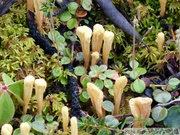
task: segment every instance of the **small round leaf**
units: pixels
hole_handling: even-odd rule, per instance
[[[110,115],[107,115],[105,118],[105,122],[106,126],[116,128],[119,124],[118,118],[117,120],[114,116]]]
[[[111,78],[110,79],[114,77],[115,73],[113,70],[107,69],[109,70],[106,70],[104,74],[105,74],[107,78]]]
[[[76,2],[69,2],[68,5],[68,11],[72,14],[74,15],[75,14],[77,9],[79,6]]]
[[[134,65],[134,69],[138,67],[139,65],[139,64],[136,60],[132,61],[132,59],[129,63],[130,67],[133,68],[133,63]]]
[[[99,74],[98,78],[99,76],[99,79],[103,80],[107,79],[106,78],[105,74]]]
[[[82,0],[82,6],[85,10],[90,11],[91,10],[92,0]]]
[[[61,64],[63,65],[71,63],[70,62],[70,58],[65,56],[61,58]]]
[[[77,66],[76,68],[75,66],[74,72],[77,76],[81,76],[85,74],[86,74],[86,69],[82,66]]]
[[[82,75],[84,76],[81,76],[80,80],[81,86],[82,84],[83,88],[86,88],[87,87],[87,83],[90,82],[91,82],[91,77],[87,75]]]
[[[64,77],[61,77],[61,81],[60,79],[61,84],[66,85],[68,84],[68,78]]]
[[[147,71],[145,68],[138,67],[134,70],[137,72],[138,76],[145,74]]]
[[[107,70],[107,66],[106,65],[102,65],[99,67],[99,71],[102,72],[106,71]]]
[[[113,112],[114,110],[114,105],[111,101],[105,100],[102,104],[102,106],[105,110],[109,112]]]
[[[33,121],[31,125],[34,130],[38,132],[43,133],[43,132],[45,129],[45,124],[43,122],[39,121],[34,121],[34,123]]]
[[[96,80],[94,84],[101,90],[103,89],[104,85],[103,81],[101,80]]]
[[[168,112],[166,108],[159,106],[152,109],[152,114],[151,114],[153,119],[154,119],[155,122],[159,122],[165,119],[167,115]]]
[[[54,77],[58,77],[62,75],[63,71],[58,67],[56,67],[52,69],[52,73]]]
[[[87,102],[89,100],[89,96],[87,92],[88,91],[83,91],[80,95],[79,97],[82,102]]]
[[[180,80],[176,78],[171,78],[168,82],[169,85],[175,86],[179,84],[180,82]]]
[[[77,19],[73,18],[69,19],[67,22],[67,26],[69,29],[73,29],[77,24]]]
[[[113,82],[111,80],[107,79],[104,80],[104,85],[106,88],[110,88],[113,87]]]
[[[154,120],[152,118],[148,118],[146,122],[146,126],[152,126],[154,124]]]
[[[64,22],[65,22],[72,18],[72,15],[69,13],[71,12],[65,11],[61,13],[59,17],[60,20]]]
[[[130,88],[131,86],[131,90],[137,93],[141,93],[145,90],[146,86],[143,80],[142,80],[138,78],[139,79],[136,79],[132,84],[131,82]]]
[[[114,91],[113,87],[111,88],[109,88],[108,91],[110,95],[114,96]]]
[[[157,90],[153,91],[153,96],[156,102],[163,103],[164,103],[168,102],[171,98],[171,94],[169,92],[160,90],[161,89],[155,89]]]

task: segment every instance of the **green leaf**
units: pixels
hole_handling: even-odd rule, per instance
[[[72,16],[70,13],[71,12],[65,11],[61,13],[59,17],[60,20],[64,22],[66,22],[73,17]]]
[[[63,34],[65,38],[71,40],[73,42],[77,41],[77,36],[71,31],[66,31],[68,32],[64,32],[64,34]],[[81,51],[81,53],[82,53],[82,52]],[[77,54],[78,56],[78,53]]]
[[[101,80],[96,80],[94,84],[101,90],[103,89],[104,85],[103,81]]]
[[[105,125],[109,127],[116,128],[119,124],[118,118],[117,120],[114,116],[110,115],[107,115],[105,118]]]
[[[113,82],[111,80],[107,79],[105,79],[104,82],[104,86],[107,88],[112,88],[113,86]]]
[[[64,55],[61,59],[61,64],[63,65],[71,63],[70,62],[70,58],[65,56]]]
[[[86,88],[87,87],[87,83],[90,82],[91,82],[91,80],[90,76],[86,75],[82,75],[84,76],[81,76],[80,81],[81,85],[84,87],[82,88]]]
[[[45,129],[45,124],[41,121],[36,121],[32,122],[31,126],[34,130],[38,132],[43,133],[43,132]]]
[[[176,86],[180,83],[180,80],[176,78],[171,78],[168,82],[169,85]]]
[[[85,10],[90,11],[91,10],[92,0],[82,0],[82,6]]]
[[[52,69],[52,73],[54,77],[58,77],[62,75],[63,73],[64,72],[60,69],[62,68],[56,67]]]
[[[128,117],[126,117],[125,121],[126,125],[127,123],[128,125],[133,123],[134,121],[134,117],[130,116]]]
[[[0,96],[0,126],[1,126],[6,123],[7,123],[13,118],[15,111],[14,105],[12,100],[8,93],[6,92],[8,91],[3,91],[3,92]]]
[[[23,84],[23,80],[18,80],[20,81],[17,81],[13,83],[11,83],[8,87],[9,91],[13,94],[20,104],[23,105],[23,99],[22,101],[24,88]]]
[[[79,6],[76,2],[69,2],[68,5],[68,11],[72,14],[74,15],[75,14],[77,9]]]
[[[94,70],[89,72],[89,76],[93,78],[98,76],[98,72]]]
[[[14,82],[6,73],[2,73],[2,77],[3,81],[5,84],[6,85],[8,85]]]
[[[132,91],[137,93],[141,93],[145,90],[146,86],[143,80],[142,80],[138,78],[139,79],[136,79],[133,83],[132,82],[130,86]]]
[[[134,70],[137,72],[138,76],[143,75],[148,71],[144,68],[138,67]]]
[[[73,18],[72,18],[67,21],[67,27],[70,29],[76,28],[75,27],[77,24],[77,19]]]
[[[49,122],[52,122],[54,118],[52,115],[47,114],[46,116],[46,120]]]
[[[111,88],[109,88],[108,91],[110,95],[114,96],[114,91],[113,87]]]
[[[146,121],[146,126],[152,126],[154,124],[154,120],[152,118],[148,118]]]
[[[131,77],[129,78],[135,79],[139,78],[137,77],[139,76],[137,71],[133,70],[134,71],[129,71],[125,72]]]
[[[32,115],[26,114],[27,115],[23,115],[21,118],[22,121],[25,122],[30,122],[32,119],[33,118]]]
[[[52,42],[54,40],[58,43],[64,43],[65,41],[65,39],[58,31],[54,30],[51,32],[52,31],[48,32],[48,37]]]
[[[77,66],[76,68],[75,66],[74,72],[77,76],[81,76],[85,74],[86,74],[86,69],[82,66]]]
[[[106,78],[105,74],[99,74],[98,78],[99,76],[99,79],[103,80],[107,79]]]
[[[134,69],[138,67],[139,65],[139,64],[135,59],[134,61]],[[132,59],[129,63],[129,65],[132,69],[133,67],[133,63]]]
[[[66,85],[68,84],[68,78],[62,76],[60,82],[61,80],[61,84]]]
[[[98,71],[99,73],[99,66],[95,65],[94,65],[90,67],[90,70],[93,71]]]
[[[99,72],[103,72],[107,70],[107,66],[106,65],[102,65],[100,66],[99,67]]]
[[[159,122],[165,119],[168,113],[167,109],[163,107],[159,106],[152,109],[152,114],[151,115],[155,122]]]
[[[164,103],[168,102],[171,98],[171,94],[169,92],[160,90],[161,89],[155,89],[157,90],[153,91],[153,96],[156,102],[163,103]]]
[[[163,122],[166,127],[173,128],[180,128],[180,123],[179,125],[180,119],[180,106],[173,106],[168,109],[168,114],[166,118],[165,118]]]
[[[113,112],[114,110],[114,105],[111,101],[107,100],[105,100],[102,104],[102,106],[105,110],[109,112]]]
[[[105,74],[107,78],[111,78],[110,79],[114,77],[115,74],[113,70],[107,69],[109,70],[106,70],[104,74]]]
[[[20,135],[21,131],[20,132],[20,128],[18,128],[14,130],[13,135]]]
[[[89,96],[87,92],[88,91],[83,91],[80,95],[79,97],[82,102],[87,102],[89,100]]]
[[[66,56],[70,58],[72,58],[71,52],[69,51],[72,51],[68,48],[65,48],[63,52],[64,52],[64,56]]]
[[[35,121],[39,121],[43,123],[46,121],[44,120],[42,115],[38,114],[35,116]]]

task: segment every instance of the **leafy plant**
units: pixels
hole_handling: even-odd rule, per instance
[[[111,115],[107,115],[106,117],[99,120],[97,120],[92,117],[87,118],[83,117],[82,116],[78,123],[80,129],[82,129],[91,134],[104,135],[111,135],[111,132],[119,133],[123,132],[117,127],[122,123],[118,121],[119,120],[115,118],[115,117]]]
[[[89,82],[93,82],[98,88],[102,90],[104,88],[108,89],[109,93],[109,94],[113,95],[113,78],[114,78],[116,74],[115,71],[111,70],[112,69],[107,69],[107,66],[106,65],[96,66],[98,65],[94,65],[90,67],[90,70],[87,76],[86,71],[86,69],[85,68],[81,66],[77,66],[75,69],[75,74],[79,76],[81,76],[80,82],[84,89],[86,89],[86,84]],[[89,99],[89,97],[86,91],[83,91],[80,95],[80,99],[85,102]]]
[[[27,123],[31,126],[31,130],[30,135],[38,134],[51,135],[55,135],[53,134],[57,133],[58,127],[59,123],[55,121],[54,122],[54,118],[53,116],[48,114],[44,116],[40,115],[37,115],[34,117],[31,115],[28,114],[21,117],[21,122],[29,122]],[[18,128],[14,130],[13,135],[19,135],[20,133],[20,128]]]
[[[154,108],[153,107],[152,113],[153,114],[151,114],[153,119],[154,119],[155,122],[159,122],[165,119],[168,113],[167,109],[163,107],[159,106]]]
[[[43,110],[44,114],[49,114],[55,117],[57,117],[58,121],[61,121],[61,109],[67,101],[66,95],[62,92],[58,93],[60,94],[50,94],[46,96],[43,104],[44,108],[43,106],[44,109]]]
[[[9,122],[13,117],[15,113],[15,108],[12,98],[13,95],[22,106],[23,102],[22,98],[23,94],[23,82],[21,80],[14,82],[7,74],[3,73],[2,76],[2,77],[4,84],[0,84],[0,125],[2,126],[4,124]],[[12,97],[11,95],[12,93]]]
[[[126,75],[127,73],[130,77],[131,78],[136,81],[132,82],[130,86],[132,91],[134,92],[141,93],[145,90],[146,86],[143,80],[139,79],[139,76],[145,74],[147,72],[145,68],[138,67],[139,65],[139,64],[135,59],[134,62],[132,61],[131,60],[129,64],[130,66],[133,70],[131,71],[126,71]]]
[[[77,19],[74,17],[72,16],[75,15],[76,11],[77,10],[79,6],[78,3],[74,2],[69,2],[68,5],[68,10],[65,11],[60,14],[59,17],[60,21],[65,22],[66,22],[66,26],[70,29],[73,29],[77,24]]]

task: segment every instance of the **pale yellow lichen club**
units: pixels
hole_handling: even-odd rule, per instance
[[[78,135],[78,129],[77,118],[76,117],[72,117],[70,120],[71,126],[71,135]]]
[[[136,128],[143,128],[145,124],[145,122],[149,117],[151,110],[152,99],[148,97],[136,97],[138,98],[133,98],[129,100],[129,104],[131,112],[135,119],[135,121],[133,127]]]
[[[47,86],[47,83],[44,79],[40,78],[41,79],[36,79],[35,82],[35,91],[37,102],[38,113],[41,114],[42,114],[43,100],[43,93],[44,93]]]
[[[118,78],[117,78],[114,85],[114,106],[115,104],[114,111],[114,115],[118,115],[119,114],[119,110],[121,101],[121,99],[124,89],[127,84],[128,81],[126,76],[122,76]]]
[[[23,110],[23,114],[26,114],[27,112],[28,105],[31,97],[32,96],[32,92],[35,79],[34,76],[30,75],[29,75],[25,77],[24,82],[24,90],[23,97],[24,103]]]
[[[157,37],[156,41],[158,44],[158,50],[160,53],[163,49],[163,45],[165,40],[164,35],[164,33],[163,32],[159,32],[157,35]]]
[[[92,33],[92,31],[89,27],[85,26],[79,26],[78,28],[77,26],[76,33],[78,37],[79,37],[82,48],[82,50],[84,57],[84,67],[87,69],[89,67],[90,57],[90,44]]]
[[[167,0],[159,0],[160,4],[160,16],[163,17],[165,13],[166,9],[166,6]]]
[[[102,25],[100,24],[96,24],[93,26],[93,30],[92,43],[92,50],[93,52],[97,52],[100,53],[101,51],[103,39],[104,33],[105,31]]]
[[[29,135],[31,129],[30,125],[26,122],[24,122],[20,124],[20,135]]]
[[[114,33],[110,31],[105,31],[103,39],[104,40],[103,47],[103,64],[107,66],[108,64],[108,60],[112,45],[114,38]]]
[[[61,110],[63,123],[63,131],[66,132],[68,131],[69,117],[68,107],[67,106],[63,106]]]
[[[91,62],[91,66],[96,65],[99,59],[100,55],[98,52],[93,52],[91,55],[91,59],[92,57]]]
[[[103,99],[104,96],[102,91],[96,86],[92,83],[87,83],[87,91],[90,97],[92,104],[95,109],[99,119],[100,118],[101,118],[105,116],[105,111],[102,107]]]
[[[12,135],[13,129],[13,127],[9,124],[4,124],[1,128],[1,135]]]

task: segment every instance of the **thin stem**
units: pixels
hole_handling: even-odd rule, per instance
[[[132,58],[132,69],[134,72],[134,67],[135,53],[135,24],[133,22],[133,45]]]
[[[134,116],[131,114],[122,114],[120,115],[113,116],[116,118],[120,118],[123,117]]]
[[[53,43],[57,51],[58,56],[57,54],[58,65],[59,63],[60,65],[59,61],[60,59],[59,52],[60,54],[58,47],[55,36],[53,30],[55,30],[54,25],[53,14],[53,10],[50,5],[50,3],[48,0],[47,4],[49,8],[50,16],[49,22],[50,24],[50,31]],[[55,4],[55,0],[53,2],[53,6]]]
[[[180,102],[180,99],[176,99],[174,100],[164,104],[157,104],[157,106],[164,106],[164,107],[174,103],[176,102]]]

